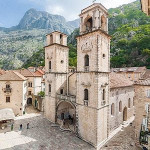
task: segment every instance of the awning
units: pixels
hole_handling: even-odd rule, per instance
[[[8,109],[0,109],[0,121],[10,120],[14,120],[15,118],[15,116],[12,109],[6,108]]]

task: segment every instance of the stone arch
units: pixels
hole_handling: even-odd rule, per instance
[[[106,29],[107,22],[107,18],[103,15],[101,17],[101,29],[105,31]]]
[[[93,18],[91,16],[87,16],[84,21],[84,31],[88,31],[86,32],[92,31],[93,25]]]
[[[123,112],[123,121],[127,121],[127,107],[124,107]]]
[[[56,115],[56,119],[57,123],[61,125],[61,127],[72,130],[73,131],[75,131],[76,117],[76,108],[74,104],[68,101],[61,101],[57,104]]]

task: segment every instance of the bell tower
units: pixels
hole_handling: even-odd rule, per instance
[[[69,49],[67,46],[67,35],[57,31],[47,35],[47,46],[45,46],[45,70],[46,74],[45,85],[45,115],[47,119],[54,123],[56,122],[56,113],[57,101],[56,94],[61,92],[63,95],[63,93],[67,93],[66,86],[66,82],[68,79],[68,61]]]
[[[77,38],[77,101],[76,99],[77,105],[76,112],[78,115],[78,135],[83,139],[87,141],[97,148],[99,148],[104,141],[108,138],[109,130],[108,132],[109,114],[109,83],[110,61],[110,37],[108,34],[108,13],[105,7],[98,3],[94,3],[94,4],[82,10],[80,16],[80,34]]]

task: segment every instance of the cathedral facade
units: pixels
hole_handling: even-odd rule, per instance
[[[52,122],[60,125],[63,130],[70,130],[77,134],[76,135],[92,145],[98,150],[109,137],[112,132],[116,129],[125,121],[132,117],[134,113],[134,107],[130,105],[130,116],[128,113],[129,100],[130,98],[130,103],[133,102],[134,92],[133,86],[131,83],[125,84],[126,82],[120,86],[114,86],[114,83],[110,83],[110,40],[111,38],[108,34],[108,15],[107,11],[105,7],[98,3],[94,3],[94,4],[82,10],[80,16],[80,34],[77,38],[77,70],[74,72],[70,72],[68,68],[69,49],[67,46],[67,35],[57,31],[51,33],[47,35],[47,45],[45,48],[45,69],[46,73],[45,86],[45,114],[46,118]],[[125,96],[122,100],[119,100],[117,95],[118,88],[121,89],[128,98],[126,100]],[[121,113],[119,114],[120,120],[116,121],[118,118],[117,113]],[[122,90],[122,89],[130,87],[130,90]],[[119,77],[115,79],[119,81]],[[123,98],[119,94],[119,98]],[[122,103],[119,101],[123,101]]]

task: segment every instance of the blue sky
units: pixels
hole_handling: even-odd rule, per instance
[[[78,15],[82,9],[86,7],[91,4],[93,0],[0,0],[0,27],[9,27],[17,25],[22,17],[23,17],[24,13],[31,8],[34,8],[38,10],[46,11],[53,14],[58,14],[63,16],[68,20],[73,20],[79,17],[78,16]],[[99,2],[102,4],[107,8],[117,7],[123,4],[126,4],[134,1],[136,0],[98,0],[95,2]]]

